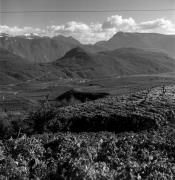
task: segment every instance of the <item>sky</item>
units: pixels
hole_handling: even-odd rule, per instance
[[[46,35],[51,36],[59,35],[72,36],[83,43],[94,43],[101,40],[107,40],[119,31],[130,32],[152,32],[166,34],[175,34],[175,11],[160,11],[156,12],[150,11],[142,12],[144,11],[132,11],[95,12],[47,12],[23,13],[22,11],[93,11],[130,9],[128,10],[140,9],[146,10],[153,9],[175,9],[175,0],[105,0],[0,0],[0,11],[6,11],[20,12],[22,13],[0,13],[0,32],[7,33],[13,35],[19,35],[23,34],[34,33],[42,36]]]

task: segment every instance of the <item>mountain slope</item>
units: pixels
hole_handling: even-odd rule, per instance
[[[51,66],[47,66],[46,64],[35,64],[31,63],[27,60],[22,58],[21,57],[6,50],[7,49],[0,48],[0,84],[14,84],[22,82],[28,82],[36,80],[44,80],[55,79],[59,77],[67,77],[62,71]]]
[[[31,62],[50,62],[55,60],[58,58],[63,56],[66,52],[80,44],[79,42],[71,37],[58,36],[51,38],[47,37],[27,36],[21,36],[11,37],[7,35],[2,35],[4,36],[0,36],[0,47],[6,49],[11,52],[26,59]]]
[[[5,83],[16,82],[24,81],[28,79],[31,79],[42,74],[42,72],[38,65],[35,65],[30,63],[25,59],[21,58],[21,57],[14,54],[4,49],[0,48],[0,78],[1,84]]]
[[[175,60],[167,56],[166,54],[162,53],[153,52],[140,49],[132,48],[123,48],[112,51],[101,52],[97,53],[89,53],[83,49],[78,47],[71,50],[65,54],[66,55],[52,64],[57,68],[62,68],[65,73],[69,76],[73,77],[92,78],[96,78],[108,76],[128,75],[139,74],[143,74],[158,73],[174,71],[175,69]]]
[[[167,35],[152,33],[129,33],[119,32],[112,37],[112,38],[107,41],[103,41],[96,43],[96,46],[109,50],[114,50],[118,48],[129,47],[145,49],[154,51],[167,53],[169,56],[174,57],[175,57],[175,35]]]

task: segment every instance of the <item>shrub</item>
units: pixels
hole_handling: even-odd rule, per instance
[[[26,133],[29,134],[38,134],[49,131],[48,130],[48,125],[49,121],[55,117],[55,112],[56,114],[55,107],[51,106],[47,103],[45,103],[38,108],[37,109],[30,112],[29,112],[27,117],[24,121],[27,126],[27,128],[25,130]]]
[[[14,114],[14,116],[10,114],[6,113],[6,115],[2,117],[1,115],[0,120],[0,139],[7,139],[11,137],[16,138],[22,133],[24,133],[24,129],[25,125],[23,121],[24,118],[23,115],[19,116],[16,117]]]

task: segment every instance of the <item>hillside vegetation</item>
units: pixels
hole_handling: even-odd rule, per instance
[[[20,121],[7,121],[10,123],[8,126],[4,126],[4,137],[9,137],[10,134],[15,137],[17,134],[16,130],[17,129],[13,130],[14,127],[20,126],[21,133],[26,133],[29,135],[47,133],[63,132],[67,131],[76,132],[92,132],[107,131],[119,133],[121,132],[130,131],[138,132],[142,130],[157,129],[168,124],[172,124],[174,117],[174,86],[167,86],[166,89],[162,88],[155,88],[151,90],[143,91],[126,96],[111,96],[97,100],[73,105],[59,108],[53,107],[47,102],[41,105],[41,107],[31,112],[27,115]]]
[[[99,179],[110,180],[119,179],[124,180],[129,179],[133,180],[148,179],[158,179],[173,180],[175,173],[175,145],[174,116],[175,86],[161,87],[143,91],[126,96],[114,97],[107,97],[92,102],[88,102],[61,108],[52,107],[46,102],[42,105],[40,109],[30,112],[27,116],[20,120],[11,118],[6,121],[1,120],[0,127],[2,141],[0,141],[0,179],[39,179],[43,180],[54,179],[62,180],[73,179],[90,179],[95,180]]]

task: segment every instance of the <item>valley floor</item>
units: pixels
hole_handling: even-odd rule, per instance
[[[112,95],[122,95],[127,94],[154,87],[159,86],[174,84],[175,82],[175,73],[167,73],[147,75],[120,76],[116,76],[111,78],[107,77],[102,79],[95,79],[91,80],[85,79],[62,79],[62,78],[52,81],[40,81],[35,79],[15,84],[0,85],[0,109],[8,111],[17,111],[19,112],[26,111],[39,105],[39,101],[45,100],[46,96],[48,96],[49,100],[54,101],[55,98],[67,91],[72,89],[76,89],[87,92],[106,92]]]

